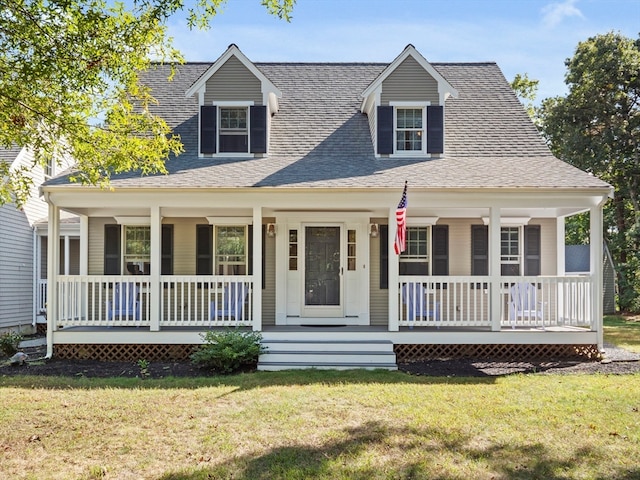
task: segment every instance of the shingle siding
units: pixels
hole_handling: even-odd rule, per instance
[[[438,91],[438,85],[436,80],[424,70],[424,69],[413,57],[409,56],[382,82],[381,105],[389,105],[389,101],[429,101],[433,105],[440,103]]]

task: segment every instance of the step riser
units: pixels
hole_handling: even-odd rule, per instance
[[[388,341],[355,341],[335,340],[325,340],[309,340],[289,341],[279,340],[263,341],[262,345],[267,348],[267,352],[260,356],[258,364],[258,370],[279,370],[316,368],[321,369],[378,369],[397,370],[396,356],[393,350],[393,343]]]
[[[380,369],[393,371],[397,370],[397,366],[393,365],[382,366],[362,365],[322,365],[318,366],[300,365],[289,364],[287,365],[270,365],[266,364],[264,365],[258,365],[258,370],[263,371],[272,371],[295,370],[307,369],[328,370],[351,370],[355,369],[374,370],[378,370]]]
[[[263,340],[262,345],[266,347],[269,351],[301,351],[324,352],[328,351],[339,352],[369,352],[373,351],[378,352],[393,353],[393,344],[389,342],[384,344],[376,343],[355,343],[313,342],[264,342]]]
[[[309,353],[303,352],[295,352],[289,353],[279,352],[277,353],[267,353],[260,356],[259,362],[283,362],[295,364],[298,363],[330,363],[334,364],[373,363],[395,363],[396,359],[395,355],[386,353],[378,354],[366,353],[368,354],[355,354],[328,352]]]

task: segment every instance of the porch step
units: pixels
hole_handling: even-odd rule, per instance
[[[393,343],[389,341],[342,341],[324,340],[302,341],[268,340],[262,342],[263,346],[267,347],[267,352],[259,357],[257,370],[271,371],[293,369],[334,369],[338,370],[351,369],[376,369],[397,370],[396,358],[393,348]]]

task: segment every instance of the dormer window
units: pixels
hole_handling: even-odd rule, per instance
[[[250,102],[220,102],[210,106],[201,106],[200,119],[200,153],[223,156],[228,155],[243,155],[267,152],[267,107],[260,105],[254,105]]]
[[[248,107],[220,107],[219,110],[219,151],[221,153],[248,153]]]
[[[395,153],[400,154],[407,152],[412,154],[419,153],[425,153],[424,139],[426,138],[424,128],[426,121],[425,108],[408,108],[400,107],[395,109]]]
[[[439,105],[430,106],[428,102],[390,102],[389,106],[378,106],[377,111],[377,154],[381,155],[402,156],[426,156],[430,154],[442,154],[444,150],[443,121],[443,107]]]

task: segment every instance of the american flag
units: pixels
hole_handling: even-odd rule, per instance
[[[402,252],[404,252],[406,247],[406,219],[407,197],[407,182],[405,182],[404,190],[396,211],[397,230],[394,245],[395,252],[398,256]]]

